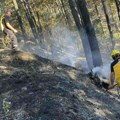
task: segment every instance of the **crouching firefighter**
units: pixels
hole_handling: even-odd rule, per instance
[[[12,46],[12,49],[16,50],[18,46],[17,39],[17,38],[14,33],[15,33],[19,32],[10,24],[10,18],[12,15],[12,10],[10,9],[6,11],[4,15],[3,17],[2,15],[1,22],[1,28],[4,34],[8,36],[7,37],[11,38],[10,39],[10,42]]]
[[[111,89],[115,87],[115,86],[120,87],[120,52],[117,50],[113,50],[111,55],[113,59],[113,62],[111,64],[111,69],[110,80],[110,84],[108,88],[109,89]],[[116,83],[116,84],[113,83],[117,82]]]

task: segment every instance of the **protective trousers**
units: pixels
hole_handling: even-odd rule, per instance
[[[12,48],[17,48],[18,47],[17,38],[13,32],[12,30],[6,28],[5,27],[4,32],[11,40],[11,42]]]

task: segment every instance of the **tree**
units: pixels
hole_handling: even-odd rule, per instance
[[[24,38],[26,38],[26,32],[24,28],[22,20],[20,14],[17,2],[18,1],[14,0],[13,1],[16,11],[16,13],[20,27]]]
[[[80,10],[80,14],[83,24],[85,30],[88,38],[92,54],[93,62],[93,63],[95,67],[98,66],[102,65],[102,60],[99,48],[97,39],[95,33],[93,26],[90,20],[89,14],[87,9],[85,0],[76,0],[78,7],[79,12]]]
[[[42,26],[40,21],[40,14],[39,14],[39,10],[37,9],[35,2],[33,0],[31,0],[32,5],[29,6],[31,7],[32,10],[34,15],[33,15],[33,19],[34,19],[36,26],[36,28],[38,32],[39,38],[41,43],[44,37],[43,35],[43,29],[42,29]],[[35,18],[37,18],[35,19]],[[36,19],[38,19],[36,20]],[[36,17],[35,17],[36,16]]]
[[[80,22],[77,11],[76,10],[74,4],[72,0],[68,0],[71,11],[76,24],[78,31],[82,41],[85,54],[88,65],[88,66],[91,70],[93,67],[93,61],[91,55],[92,57],[91,52],[91,51],[88,39],[82,26],[80,23]]]
[[[62,5],[63,14],[64,14],[66,20],[66,24],[67,22],[70,27],[70,20],[69,16],[65,7],[64,2],[65,1],[61,0],[60,1]]]
[[[101,19],[99,14],[98,5],[97,1],[95,0],[93,0],[93,1],[95,8],[97,16],[99,20],[100,24],[101,28],[100,26],[103,36],[104,34],[104,32]]]
[[[113,36],[113,34],[110,21],[109,16],[108,10],[107,9],[107,5],[105,1],[103,0],[101,0],[103,7],[103,8],[105,15],[106,19],[109,32],[110,36],[110,39],[112,43],[112,49],[114,49],[115,43]]]
[[[36,31],[36,27],[34,19],[31,12],[30,7],[28,3],[28,2],[25,1],[27,0],[21,0],[21,2],[23,6],[26,13],[26,16],[28,20],[30,26],[35,39],[37,44],[39,44],[38,38],[39,40],[37,29]]]
[[[115,0],[115,2],[118,14],[119,19],[120,21],[120,1],[119,0]]]

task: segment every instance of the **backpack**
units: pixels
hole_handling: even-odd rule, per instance
[[[116,79],[117,85],[119,88],[120,86],[120,60],[118,63],[114,65],[114,70]]]
[[[3,31],[4,29],[4,25],[3,27],[2,21],[4,17],[4,15],[0,15],[0,30]]]

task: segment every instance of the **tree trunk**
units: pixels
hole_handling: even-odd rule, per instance
[[[66,24],[67,22],[70,27],[70,19],[65,7],[63,0],[60,0],[60,1],[62,5],[63,12],[66,19]]]
[[[119,32],[119,29],[116,22],[114,18],[114,14],[113,16],[114,13],[112,11],[112,7],[110,1],[109,3],[109,7],[111,14],[112,18],[110,19],[112,19],[112,23],[114,26],[117,32],[118,30]]]
[[[22,18],[21,18],[19,10],[18,5],[16,0],[13,0],[13,1],[16,11],[17,18],[22,32],[24,39],[26,39],[26,33],[25,29],[23,25]]]
[[[42,26],[40,21],[40,17],[39,13],[35,4],[35,1],[33,0],[31,0],[32,4],[33,5],[28,4],[30,5],[30,9],[32,9],[31,13],[32,12],[33,12],[33,16],[32,14],[33,18],[34,22],[35,20],[34,24],[35,23],[38,34],[39,39],[41,44],[43,40],[44,39]],[[35,18],[36,15],[37,21]],[[28,1],[29,0],[27,0],[27,1]]]
[[[37,10],[36,13],[38,21],[39,27],[38,26],[38,31],[40,35],[41,39],[43,39],[44,38],[43,33],[42,26],[40,22],[40,18],[39,13]]]
[[[95,7],[96,12],[98,17],[100,21],[100,25],[102,30],[103,36],[105,34],[103,28],[101,20],[98,9],[97,5],[96,0],[93,0]]]
[[[29,15],[33,23],[34,29],[38,40],[39,38],[38,28],[35,17],[33,14],[33,13],[31,9],[33,9],[29,3],[29,1],[27,0],[25,0],[25,4],[26,4]]]
[[[77,11],[76,10],[72,0],[68,0],[71,11],[76,24],[79,34],[81,38],[84,50],[85,54],[89,69],[92,69],[93,67],[93,62],[92,58],[91,51],[89,44],[88,39],[82,26],[80,23],[80,22]]]
[[[120,21],[120,1],[119,0],[115,0],[115,2],[118,14],[119,19]]]
[[[36,41],[37,45],[38,43],[39,45],[38,38],[35,26],[30,14],[30,12],[28,8],[28,6],[24,0],[21,0],[21,2],[23,5],[26,15],[27,18],[31,29],[34,37]]]
[[[95,33],[93,26],[90,20],[89,14],[87,9],[85,0],[76,0],[78,5],[78,8],[81,14],[80,13],[81,17],[82,20],[83,24],[83,25],[87,34],[87,35],[89,42],[92,53],[92,55],[94,67],[99,66],[103,65],[102,64],[102,60],[99,48],[97,39]]]
[[[109,32],[110,36],[110,38],[112,45],[112,49],[114,49],[115,44],[112,31],[110,20],[108,15],[109,15],[107,10],[107,6],[105,1],[103,0],[101,0],[103,7],[106,19]]]

